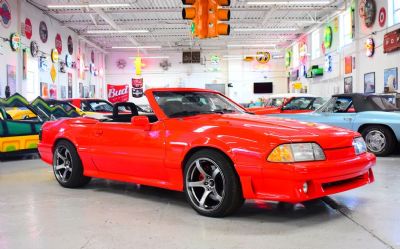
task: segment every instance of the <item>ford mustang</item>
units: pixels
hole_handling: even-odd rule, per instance
[[[367,152],[365,142],[359,133],[345,129],[316,124],[248,114],[245,109],[220,93],[211,90],[179,88],[148,89],[145,94],[154,112],[140,115],[133,103],[116,103],[113,108],[113,113],[110,117],[100,120],[83,117],[45,122],[40,133],[39,150],[42,160],[51,165],[56,179],[61,186],[69,188],[83,187],[94,177],[141,184],[174,190],[183,191],[190,205],[200,214],[212,217],[221,217],[231,214],[241,206],[245,199],[256,199],[296,203],[315,199],[359,187],[374,181],[372,168],[376,160],[374,155]],[[131,113],[120,112],[122,106]]]

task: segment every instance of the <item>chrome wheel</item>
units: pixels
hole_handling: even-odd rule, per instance
[[[378,153],[384,150],[386,146],[386,137],[384,133],[378,130],[370,130],[372,131],[368,132],[365,138],[367,147],[370,151],[374,153]]]
[[[221,204],[224,198],[225,194],[225,179],[220,167],[212,160],[208,158],[199,158],[190,165],[186,175],[186,189],[190,199],[193,204],[198,208],[205,211],[212,211],[217,209]]]
[[[53,168],[56,178],[61,182],[68,182],[71,177],[72,173],[72,159],[70,151],[65,147],[63,146],[58,146],[55,152],[55,156],[53,162]]]

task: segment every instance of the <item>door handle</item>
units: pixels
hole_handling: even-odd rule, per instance
[[[103,134],[103,130],[96,130],[95,133],[96,136],[101,136]]]
[[[345,121],[352,121],[352,118],[344,118]]]

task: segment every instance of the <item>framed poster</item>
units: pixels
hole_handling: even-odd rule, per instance
[[[52,99],[56,99],[57,97],[57,86],[54,84],[50,84],[49,95],[50,98]]]
[[[84,88],[83,87],[83,83],[79,83],[79,98],[83,98],[84,96],[84,92],[83,94]]]
[[[16,67],[13,65],[7,65],[7,84],[9,91],[10,96],[16,93]]]
[[[353,59],[352,56],[348,56],[346,57],[345,58],[345,74],[349,74],[352,73],[353,64],[352,66]]]
[[[72,98],[72,73],[68,73],[68,98]]]
[[[61,99],[66,99],[66,93],[67,87],[65,86],[61,86]]]
[[[344,93],[352,93],[353,91],[353,80],[352,76],[348,76],[350,77],[345,77],[344,80]]]
[[[43,98],[48,98],[49,96],[49,94],[48,83],[42,82],[40,82],[40,96]]]
[[[370,72],[372,73],[368,73],[364,74],[364,93],[375,93],[375,72]]]
[[[397,67],[395,68],[384,69],[384,91],[385,93],[392,92],[396,92],[394,91],[398,89],[398,69]]]
[[[89,96],[90,98],[94,98],[95,96],[95,85],[90,85],[89,92]]]

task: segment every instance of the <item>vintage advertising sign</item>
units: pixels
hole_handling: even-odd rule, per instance
[[[55,38],[55,46],[59,54],[63,53],[62,52],[62,39],[60,34],[57,34]]]
[[[3,26],[3,27],[7,28],[10,26],[11,20],[11,11],[9,3],[5,0],[0,0],[0,22]]]
[[[386,34],[385,33],[383,45],[384,49],[384,53],[388,53],[393,52],[400,49],[400,29],[395,30]]]
[[[43,21],[41,21],[39,27],[39,34],[40,38],[43,43],[46,43],[48,39],[48,29],[46,23]]]
[[[31,39],[32,35],[32,24],[30,19],[28,18],[26,18],[25,21],[24,30],[25,36],[27,39]]]
[[[143,78],[132,78],[132,97],[137,98],[139,98],[143,96]]]
[[[129,99],[129,84],[121,85],[119,85],[107,84],[107,95],[108,99],[111,103],[124,102],[128,101]]]

